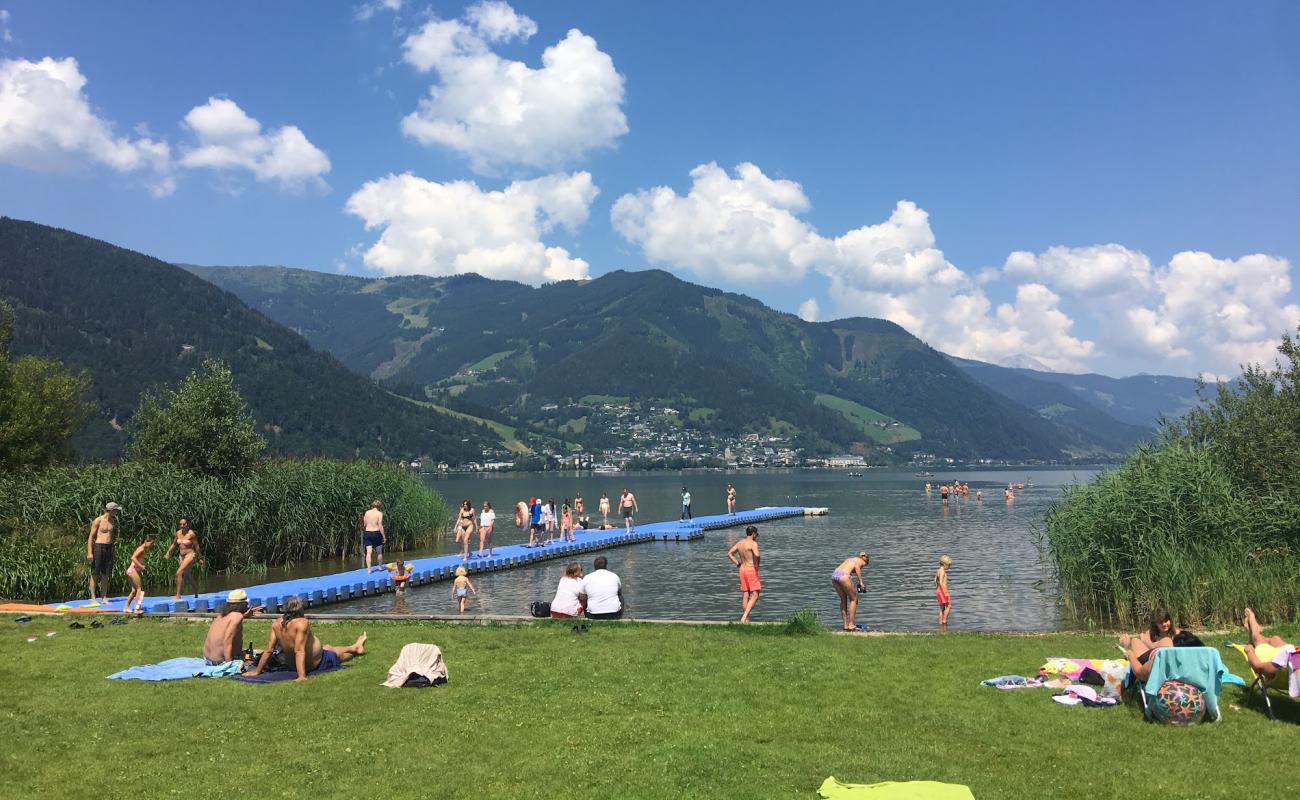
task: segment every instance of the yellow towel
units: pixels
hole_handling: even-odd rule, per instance
[[[853,800],[853,798],[868,798],[868,800],[975,800],[968,786],[930,781],[884,782],[869,785],[840,783],[833,776],[827,778],[818,790],[819,796],[828,800]]]

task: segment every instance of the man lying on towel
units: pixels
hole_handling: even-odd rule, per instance
[[[278,646],[283,662],[293,664],[298,676],[295,681],[305,681],[308,674],[319,670],[332,668],[364,654],[364,644],[368,636],[364,632],[353,645],[345,647],[323,645],[311,630],[310,625],[304,614],[305,603],[300,596],[291,596],[283,603],[283,616],[273,622],[269,641],[256,666],[248,675],[253,676],[261,674],[271,654]]]

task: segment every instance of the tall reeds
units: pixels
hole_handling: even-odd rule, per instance
[[[1164,604],[1184,625],[1239,625],[1242,609],[1249,605],[1271,620],[1295,620],[1300,601],[1300,503],[1294,494],[1241,485],[1208,448],[1169,437],[1158,444],[1143,446],[1120,468],[1102,473],[1089,484],[1071,487],[1048,511],[1045,528],[1046,542],[1055,567],[1065,613],[1078,622],[1141,627],[1153,607]]]
[[[125,570],[130,553],[148,532],[159,538],[148,557],[150,582],[166,582],[171,570],[161,562],[179,517],[185,515],[199,534],[209,570],[250,570],[354,552],[358,545],[357,516],[374,498],[383,501],[389,545],[402,549],[429,545],[440,536],[449,515],[443,499],[402,468],[361,462],[276,460],[262,462],[246,476],[232,481],[200,476],[169,465],[145,463],[67,467],[0,475],[0,599],[56,600],[84,592],[86,583],[85,541],[90,523],[110,500],[125,506],[119,521],[118,570]]]

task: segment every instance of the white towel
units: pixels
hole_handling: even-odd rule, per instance
[[[397,660],[388,672],[388,676],[383,685],[389,688],[401,688],[412,674],[420,675],[428,679],[432,685],[448,681],[448,673],[440,649],[436,645],[420,643],[410,643],[403,647]]]

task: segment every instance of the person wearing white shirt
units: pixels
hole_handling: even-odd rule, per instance
[[[603,555],[594,560],[595,571],[583,578],[579,595],[579,601],[586,610],[586,617],[590,619],[620,619],[623,615],[623,599],[621,589],[621,581],[617,575],[607,569],[607,560]]]
[[[583,608],[579,597],[582,590],[582,569],[578,562],[572,562],[567,565],[564,576],[560,580],[554,597],[550,605],[551,617],[563,619],[577,617],[582,614]]]
[[[479,557],[488,556],[494,556],[494,547],[492,543],[492,535],[495,518],[495,513],[490,502],[485,500],[480,515],[479,531],[480,537]]]

